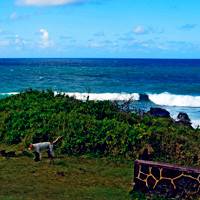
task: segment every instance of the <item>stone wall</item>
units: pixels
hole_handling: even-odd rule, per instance
[[[134,168],[134,190],[145,193],[156,194],[167,198],[184,199],[192,199],[196,197],[200,197],[200,169],[181,167],[176,165],[172,165],[163,163],[151,162],[153,161],[136,160]]]

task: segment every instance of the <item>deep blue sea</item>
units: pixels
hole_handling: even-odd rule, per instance
[[[97,99],[102,100],[106,99],[115,100],[124,100],[132,98],[134,106],[142,109],[147,110],[152,106],[165,108],[170,111],[172,117],[176,118],[178,112],[182,111],[187,112],[192,120],[194,125],[200,124],[200,60],[170,59],[0,59],[0,98],[1,98],[21,92],[29,88],[42,90],[43,89],[51,89],[56,92],[64,92],[83,100],[87,97],[89,92],[90,99]],[[139,94],[148,94],[150,101],[148,102],[139,101]]]

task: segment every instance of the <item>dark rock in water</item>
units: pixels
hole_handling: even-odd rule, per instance
[[[186,115],[188,114],[184,112],[180,112],[177,117],[178,120],[176,122],[177,124],[188,125],[186,126],[191,126],[191,124],[192,124],[190,119],[188,115]]]
[[[184,121],[190,121],[190,119],[187,113],[183,112],[180,112],[177,117],[177,119]]]
[[[151,108],[149,109],[151,110],[146,113],[149,114],[154,117],[161,117],[170,118],[170,114],[167,110],[160,108]]]
[[[142,101],[150,101],[149,98],[150,97],[146,94],[139,94],[139,100]]]

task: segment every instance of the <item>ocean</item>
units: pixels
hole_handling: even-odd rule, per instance
[[[127,100],[131,98],[133,101],[132,105],[136,108],[142,109],[146,111],[151,107],[161,107],[167,109],[175,120],[179,112],[186,112],[189,116],[194,126],[200,125],[200,60],[196,59],[120,59],[55,59],[0,59],[0,98],[4,98],[7,96],[16,94],[30,88],[39,90],[48,89],[52,89],[55,93],[60,92],[64,92],[71,96],[75,96],[79,99],[85,100],[89,94],[89,99],[100,100]],[[149,96],[149,101],[140,101],[140,94],[145,94]]]

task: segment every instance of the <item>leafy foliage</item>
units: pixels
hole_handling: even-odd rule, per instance
[[[28,90],[22,93],[0,100],[0,140],[2,143],[15,144],[22,144],[26,146],[31,142],[50,141],[63,134],[64,138],[61,145],[59,145],[58,151],[68,154],[89,154],[123,157],[130,159],[137,158],[139,153],[147,145],[151,145],[154,152],[154,159],[158,161],[173,162],[186,165],[191,165],[195,166],[200,165],[200,157],[199,153],[200,143],[200,130],[186,126],[175,124],[170,118],[154,118],[148,115],[140,116],[139,114],[121,110],[116,102],[104,101],[80,101],[70,97],[59,94],[55,96],[51,90],[43,91]]]

